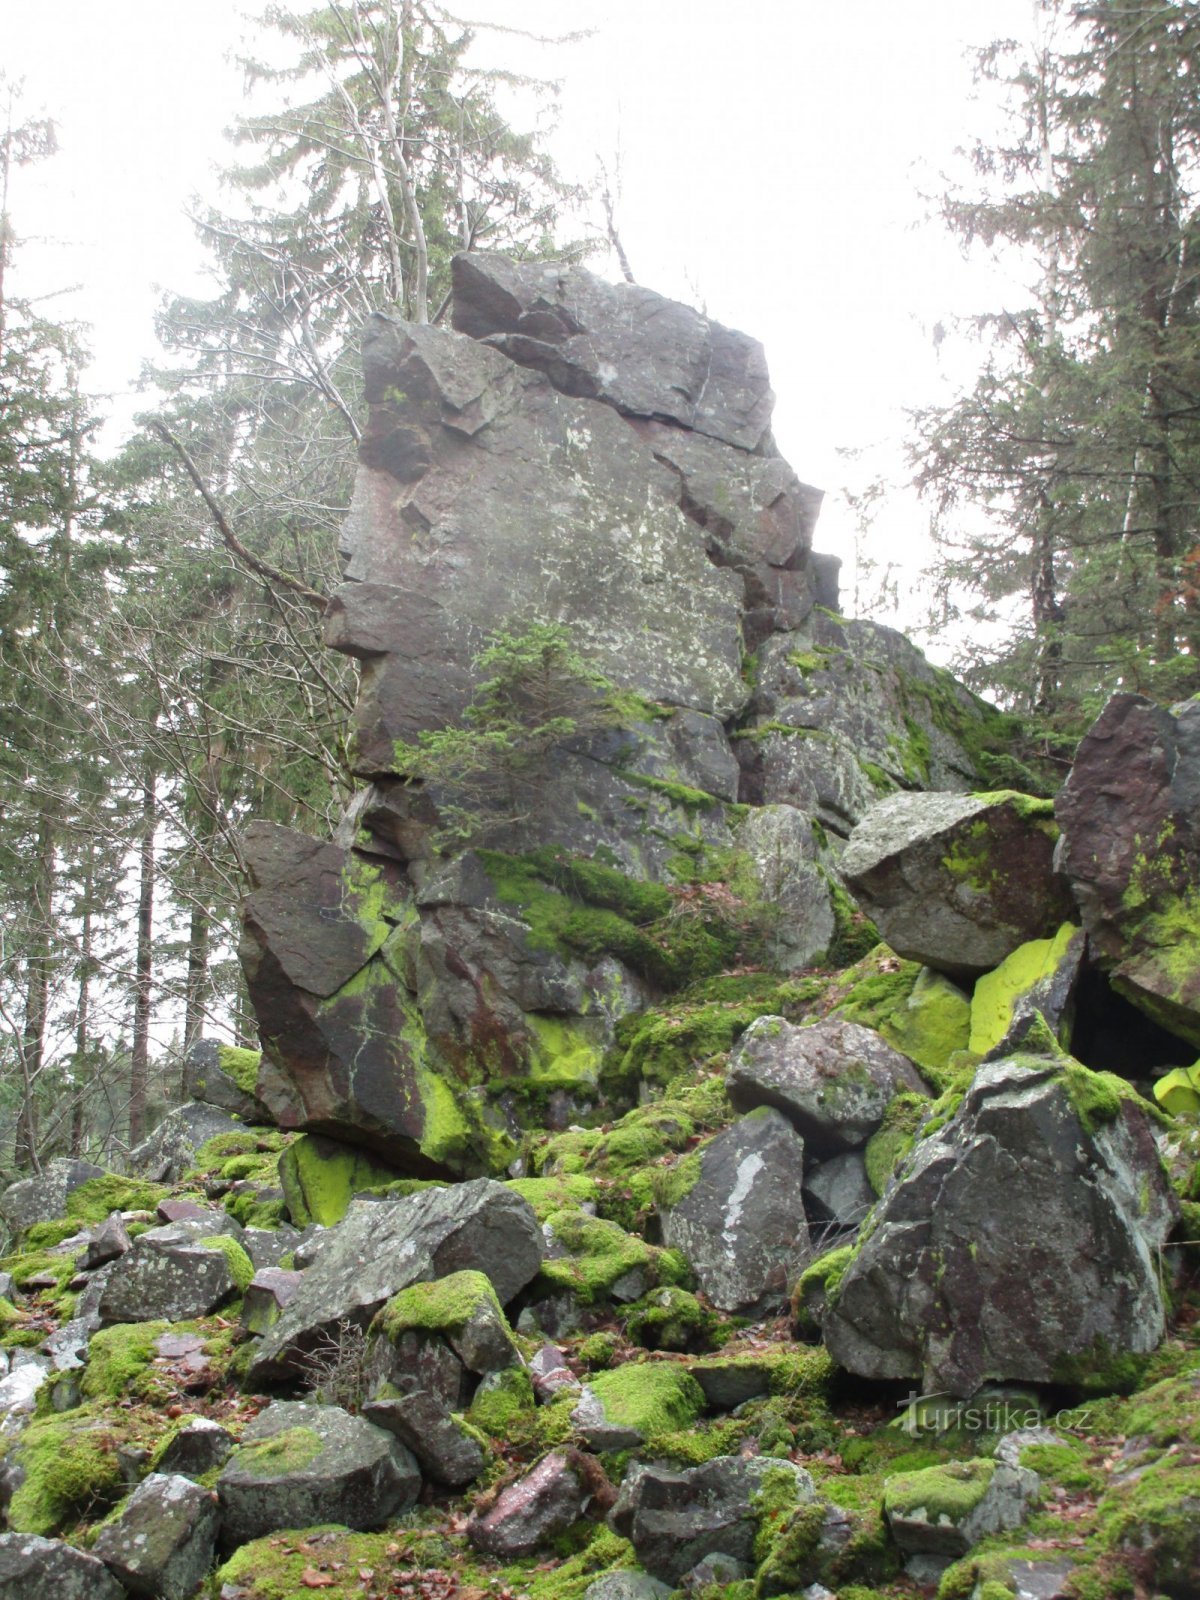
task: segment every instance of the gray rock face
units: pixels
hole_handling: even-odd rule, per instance
[[[698,1180],[686,1196],[663,1216],[664,1243],[681,1251],[693,1269],[700,1288],[717,1309],[733,1312],[761,1311],[784,1305],[792,1282],[811,1253],[802,1196],[804,1143],[785,1117],[768,1109],[744,1118],[714,1138],[700,1153]]]
[[[96,1555],[112,1570],[131,1595],[153,1600],[190,1600],[206,1576],[214,1558],[219,1518],[217,1495],[182,1476],[159,1473],[149,1475],[127,1500],[117,1517],[103,1528],[93,1548]]]
[[[194,1163],[195,1155],[204,1143],[220,1134],[245,1131],[243,1123],[219,1108],[194,1102],[170,1112],[145,1140],[131,1151],[127,1159],[128,1169],[131,1173],[157,1181],[175,1183]]]
[[[585,1590],[583,1600],[663,1600],[671,1592],[669,1586],[643,1573],[631,1571],[617,1570],[608,1573],[596,1580]]]
[[[461,1489],[478,1478],[487,1465],[487,1455],[480,1441],[448,1411],[440,1396],[428,1391],[415,1391],[396,1398],[381,1399],[367,1402],[363,1414],[367,1420],[395,1435],[413,1454],[426,1475],[438,1482],[452,1488]]]
[[[791,1121],[816,1151],[825,1154],[841,1153],[862,1146],[881,1123],[887,1105],[899,1090],[928,1091],[909,1061],[871,1029],[833,1018],[802,1028],[776,1017],[759,1018],[743,1035],[731,1059],[726,1082],[734,1108],[745,1111],[765,1106],[775,1107]]]
[[[898,794],[878,802],[855,829],[841,860],[842,872],[853,894],[895,953],[955,977],[974,977],[995,967],[1024,942],[1052,935],[1072,911],[1064,881],[1056,875],[1053,866],[1056,826],[1044,811],[1030,811],[1026,797],[959,796],[939,794]]]
[[[249,1374],[254,1383],[284,1376],[322,1337],[343,1319],[365,1325],[391,1296],[411,1284],[470,1269],[486,1273],[504,1305],[535,1276],[545,1252],[542,1235],[531,1206],[500,1184],[482,1179],[450,1188],[426,1190],[399,1201],[353,1206],[274,1327],[266,1335]]]
[[[171,1230],[162,1229],[140,1236],[129,1253],[115,1263],[107,1279],[99,1305],[99,1316],[104,1323],[128,1323],[164,1319],[176,1321],[207,1315],[233,1295],[236,1285],[224,1252],[200,1244],[156,1237]]]
[[[47,1163],[40,1175],[22,1179],[8,1186],[0,1196],[0,1216],[17,1239],[37,1222],[55,1220],[63,1216],[69,1194],[89,1179],[104,1175],[104,1169],[85,1162],[61,1157]]]
[[[277,1321],[283,1310],[295,1295],[303,1278],[303,1273],[274,1267],[266,1267],[257,1271],[243,1295],[242,1323],[249,1333],[264,1334]]]
[[[1150,1352],[1161,1340],[1165,1322],[1154,1257],[1176,1221],[1177,1203],[1162,1172],[1151,1128],[1134,1104],[1100,1094],[1101,1111],[1086,1109],[1096,1081],[1085,1070],[1034,1057],[1017,1057],[983,1066],[955,1116],[933,1135],[919,1142],[904,1176],[881,1201],[873,1230],[848,1267],[824,1319],[825,1342],[837,1362],[862,1377],[920,1379],[928,1391],[969,1397],[987,1380],[1052,1381],[1065,1358],[1089,1352],[1101,1342],[1112,1352]],[[1091,1126],[1091,1132],[1072,1103],[1072,1084]]]
[[[552,264],[517,264],[503,257],[464,253],[454,260],[454,327],[476,339],[484,339],[515,361],[544,371],[564,393],[598,399],[626,414],[667,420],[754,453],[765,441],[773,401],[761,345],[643,287],[625,284],[611,285],[582,269]]]
[[[842,1230],[858,1229],[875,1203],[876,1197],[867,1175],[865,1160],[859,1152],[853,1151],[834,1157],[812,1168],[805,1179],[804,1193],[814,1201],[828,1220]]]
[[[221,1509],[221,1546],[227,1550],[280,1529],[334,1522],[362,1532],[378,1527],[416,1499],[422,1481],[415,1460],[393,1435],[336,1407],[297,1402],[276,1402],[256,1417],[245,1430],[241,1444],[222,1471],[217,1485]]]
[[[721,1456],[679,1474],[654,1465],[629,1471],[609,1520],[616,1530],[631,1541],[642,1565],[651,1575],[674,1587],[700,1561],[714,1553],[752,1564],[759,1519],[754,1503],[766,1475],[781,1468],[792,1471],[796,1481],[796,1504],[810,1503],[816,1496],[811,1476],[801,1467],[764,1457],[748,1458]]]
[[[1200,1043],[1200,967],[1188,907],[1200,868],[1200,703],[1191,700],[1169,712],[1137,695],[1114,695],[1080,745],[1055,809],[1063,831],[1057,858],[1060,870],[1068,877],[1095,955],[1110,972],[1113,986],[1153,1018],[1197,1047]]]
[[[737,834],[737,846],[752,862],[765,900],[777,909],[778,920],[769,932],[767,954],[772,965],[787,973],[810,965],[827,951],[836,931],[830,886],[837,876],[836,861],[827,847],[822,846],[810,815],[790,805],[776,804],[752,809]]]
[[[990,710],[945,673],[930,666],[913,644],[896,631],[866,621],[848,621],[818,609],[800,628],[767,639],[759,649],[755,690],[736,747],[743,770],[743,798],[769,804],[784,803],[816,817],[830,833],[844,838],[878,799],[892,789],[966,790],[983,786],[962,736],[979,737]],[[836,600],[822,599],[819,604],[836,609]]]
[[[157,1463],[157,1471],[166,1474],[181,1474],[188,1478],[197,1478],[224,1464],[233,1449],[234,1443],[231,1435],[217,1423],[207,1417],[196,1417],[178,1431],[164,1450]]]
[[[468,1539],[480,1551],[496,1558],[511,1559],[524,1556],[566,1531],[579,1520],[590,1494],[578,1452],[559,1450],[548,1454],[533,1470],[503,1490],[489,1511],[470,1520],[466,1530]]]
[[[0,1537],[0,1600],[125,1600],[125,1591],[101,1560],[90,1553],[73,1548],[61,1541],[27,1534],[3,1533]]]

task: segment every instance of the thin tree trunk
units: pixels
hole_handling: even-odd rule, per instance
[[[143,1138],[147,1095],[153,967],[153,917],[155,896],[157,797],[154,764],[148,759],[142,782],[142,827],[139,854],[139,879],[134,987],[134,1005],[129,1088],[129,1142],[134,1146]]]
[[[56,819],[50,810],[43,807],[39,817],[34,877],[31,890],[33,923],[26,973],[25,1012],[20,1046],[21,1098],[17,1132],[16,1163],[19,1170],[41,1171],[36,1089],[43,1068],[48,1010],[55,880]]]
[[[91,978],[93,951],[93,920],[92,899],[94,884],[95,840],[89,837],[85,856],[80,942],[80,957],[76,1014],[74,1078],[70,1138],[70,1154],[77,1159],[83,1153],[85,1140],[85,1104],[88,1086],[90,1039]]]

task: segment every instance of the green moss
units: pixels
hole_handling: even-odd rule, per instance
[[[864,1153],[868,1180],[875,1194],[882,1195],[894,1172],[912,1147],[919,1127],[932,1104],[927,1098],[910,1091],[902,1091],[889,1102],[880,1126],[867,1143]]]
[[[418,1283],[398,1292],[378,1313],[372,1325],[373,1330],[394,1342],[411,1329],[437,1331],[461,1328],[478,1312],[490,1310],[503,1326],[504,1316],[490,1280],[482,1272],[464,1270],[430,1282]]]
[[[953,1055],[967,1047],[970,1031],[970,1002],[965,994],[944,976],[898,957],[885,946],[879,946],[843,976],[841,994],[837,994],[833,1014],[878,1031],[889,1043],[916,1064],[923,1074],[939,1089],[947,1087]]]
[[[713,809],[723,804],[717,796],[690,786],[626,769],[618,769],[618,776],[635,786],[645,788],[663,796],[673,804],[680,806],[689,811],[701,811]]]
[[[530,1204],[539,1222],[543,1222],[556,1212],[595,1203],[599,1194],[599,1187],[593,1179],[578,1174],[564,1174],[556,1177],[515,1179],[506,1181],[506,1186]]]
[[[636,1362],[594,1375],[588,1383],[601,1402],[610,1421],[637,1430],[650,1445],[657,1436],[691,1427],[704,1409],[704,1395],[697,1382],[685,1368],[670,1362]]]
[[[718,1332],[719,1322],[714,1313],[702,1306],[692,1293],[676,1286],[666,1286],[653,1291],[628,1309],[626,1331],[631,1340],[645,1348],[675,1351],[697,1350],[709,1348]]]
[[[1054,1380],[1085,1395],[1131,1394],[1140,1386],[1150,1365],[1150,1355],[1112,1351],[1104,1340],[1098,1338],[1087,1351],[1060,1355],[1054,1366]]]
[[[220,1068],[231,1078],[245,1094],[255,1095],[259,1067],[262,1059],[261,1052],[223,1044],[218,1047],[218,1059]]]
[[[324,1445],[320,1435],[313,1429],[301,1425],[280,1432],[266,1439],[238,1446],[231,1459],[231,1463],[241,1470],[261,1479],[272,1478],[303,1471],[323,1452]]]
[[[822,1299],[825,1304],[833,1304],[836,1300],[842,1278],[857,1253],[855,1245],[846,1245],[825,1253],[805,1269],[798,1281],[794,1295],[795,1305],[806,1306]]]
[[[373,1186],[387,1183],[399,1175],[394,1170],[360,1150],[319,1136],[302,1133],[279,1158],[278,1173],[289,1213],[296,1226],[303,1228],[314,1222],[330,1227],[342,1220],[354,1195]]]
[[[118,1441],[112,1430],[91,1417],[74,1416],[66,1418],[35,1418],[20,1436],[17,1446],[22,1478],[9,1503],[6,1523],[15,1532],[49,1536],[67,1524],[115,1502],[123,1491],[123,1478],[116,1450]]]
[[[538,1280],[556,1291],[568,1291],[584,1304],[592,1304],[609,1296],[614,1286],[632,1273],[643,1273],[647,1287],[675,1275],[674,1253],[658,1250],[613,1222],[576,1211],[563,1211],[552,1214],[546,1221],[558,1243],[570,1253],[566,1257],[544,1260]]]
[[[1073,923],[1064,923],[1052,938],[1029,941],[1010,954],[997,968],[978,979],[971,1002],[969,1051],[982,1056],[999,1045],[1010,1027],[1017,1002],[1056,972],[1066,957],[1069,945],[1080,930]],[[1069,1045],[1069,1028],[1065,1022],[1058,1043],[1065,1048]]]
[[[225,1257],[238,1294],[244,1293],[254,1275],[254,1266],[249,1256],[241,1244],[229,1234],[212,1235],[199,1241],[202,1247],[208,1250],[222,1253]]]
[[[467,1413],[467,1420],[486,1435],[500,1439],[511,1439],[521,1419],[526,1418],[535,1410],[535,1399],[531,1380],[524,1368],[512,1367],[488,1375],[478,1388]]]
[[[1173,1117],[1194,1118],[1200,1115],[1200,1062],[1190,1067],[1174,1069],[1158,1080],[1153,1087],[1154,1099],[1161,1108]]]
[[[852,964],[865,956],[880,944],[880,936],[876,925],[854,902],[836,876],[826,871],[824,875],[828,889],[835,927],[835,931],[825,954],[825,960],[828,965],[840,967]]]
[[[526,1013],[526,1020],[533,1042],[525,1078],[510,1086],[540,1095],[558,1089],[587,1094],[597,1087],[604,1051],[598,1042],[596,1025],[587,1021],[546,1014]]]
[[[1060,1064],[1060,1074],[1072,1105],[1085,1131],[1092,1134],[1100,1127],[1117,1119],[1124,1101],[1131,1103],[1152,1121],[1162,1125],[1169,1125],[1169,1121],[1156,1107],[1141,1097],[1126,1080],[1108,1072],[1094,1072],[1070,1058],[1063,1058]]]
[[[255,1152],[260,1148],[260,1135],[247,1130],[218,1134],[204,1143],[196,1153],[194,1171],[203,1173],[215,1169],[225,1160],[237,1155]]]
[[[606,1330],[602,1330],[583,1339],[578,1346],[576,1352],[577,1358],[592,1370],[603,1370],[613,1366],[622,1347],[621,1341],[616,1334]]]
[[[700,1179],[702,1170],[702,1149],[688,1154],[671,1164],[662,1166],[652,1174],[651,1185],[656,1207],[668,1211],[679,1205],[694,1188]]]
[[[52,1250],[65,1240],[81,1233],[83,1225],[76,1221],[63,1219],[54,1219],[35,1223],[23,1234],[23,1246],[28,1251]]]
[[[146,1399],[165,1398],[170,1388],[152,1369],[157,1339],[173,1328],[171,1323],[162,1320],[133,1324],[118,1324],[101,1329],[93,1335],[89,1345],[87,1364],[81,1379],[81,1392],[85,1398],[114,1401],[136,1391]]]
[[[153,1210],[172,1193],[168,1186],[144,1180],[113,1174],[105,1174],[88,1180],[71,1192],[66,1201],[65,1216],[79,1223],[92,1225],[102,1222],[114,1211]]]
[[[923,1508],[930,1522],[946,1520],[956,1524],[962,1522],[976,1507],[986,1494],[996,1470],[996,1461],[984,1459],[952,1462],[911,1473],[899,1473],[887,1479],[884,1492],[884,1508],[888,1514],[911,1515]]]

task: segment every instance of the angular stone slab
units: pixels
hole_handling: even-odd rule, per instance
[[[795,1476],[796,1505],[811,1503],[816,1497],[812,1478],[804,1468],[772,1458],[722,1456],[678,1474],[658,1466],[634,1467],[627,1475],[609,1520],[615,1530],[631,1541],[641,1564],[652,1576],[674,1586],[703,1558],[716,1554],[751,1563],[762,1513],[757,1503],[766,1474],[784,1469]]]
[[[194,1101],[169,1112],[148,1137],[129,1153],[126,1166],[131,1173],[158,1181],[175,1183],[194,1165],[197,1152],[210,1139],[222,1134],[245,1131],[245,1124],[221,1109]]]
[[[492,1557],[509,1560],[525,1556],[569,1530],[581,1516],[589,1493],[586,1475],[581,1469],[579,1451],[556,1450],[548,1455],[530,1472],[503,1490],[493,1506],[486,1512],[468,1521],[466,1535],[475,1548]]]
[[[416,1391],[398,1397],[368,1401],[363,1410],[365,1419],[394,1434],[414,1455],[425,1474],[448,1487],[461,1489],[479,1477],[487,1465],[488,1455],[477,1437],[449,1412],[438,1395],[425,1391]]]
[[[215,1552],[220,1513],[216,1494],[183,1476],[155,1472],[146,1478],[126,1501],[117,1517],[103,1527],[93,1549],[132,1595],[147,1600],[188,1600],[197,1591],[211,1566]]]
[[[198,1244],[165,1242],[150,1235],[141,1235],[129,1253],[112,1266],[99,1306],[100,1320],[108,1324],[159,1320],[179,1321],[207,1315],[235,1293],[236,1284],[224,1252]]]
[[[880,1125],[889,1102],[901,1089],[927,1093],[925,1084],[907,1059],[870,1028],[831,1017],[808,1027],[792,1025],[781,1018],[765,1017],[755,1021],[742,1037],[730,1061],[726,1081],[732,1105],[743,1112],[770,1105],[785,1115],[819,1154],[830,1155],[860,1148]]]
[[[849,1263],[823,1315],[824,1340],[836,1362],[860,1377],[918,1379],[927,1391],[967,1398],[989,1380],[1054,1382],[1067,1358],[1088,1354],[1101,1342],[1112,1354],[1152,1352],[1163,1336],[1165,1322],[1156,1257],[1176,1221],[1178,1204],[1161,1167],[1151,1126],[1132,1100],[1118,1098],[1110,1084],[1063,1060],[1018,1056],[982,1066],[956,1114],[939,1131],[917,1142],[903,1176],[881,1200],[870,1235]]]
[[[273,1328],[266,1334],[250,1370],[251,1382],[269,1381],[302,1367],[302,1357],[343,1320],[365,1326],[392,1296],[409,1285],[466,1269],[484,1272],[504,1305],[536,1275],[544,1255],[545,1243],[531,1206],[501,1184],[479,1179],[450,1188],[427,1190],[395,1202],[357,1203],[305,1276],[300,1288]]]
[[[1189,701],[1169,712],[1139,695],[1113,695],[1081,743],[1055,809],[1063,832],[1056,861],[1070,883],[1094,955],[1109,972],[1114,988],[1167,1029],[1200,1048],[1200,948],[1197,909],[1200,874],[1200,702]]]
[[[638,285],[607,283],[582,268],[564,268],[561,264],[517,263],[501,256],[463,253],[453,260],[453,327],[492,344],[516,362],[543,371],[563,393],[598,399],[624,413],[669,421],[753,452],[765,444],[773,402],[762,346],[756,340],[712,322],[694,310]]]
[[[422,1482],[415,1460],[393,1435],[336,1407],[299,1402],[275,1402],[255,1418],[244,1431],[241,1444],[223,1468],[217,1484],[221,1508],[221,1546],[224,1551],[278,1530],[332,1522],[360,1531],[375,1529],[416,1499]]]
[[[4,1533],[0,1535],[0,1600],[125,1600],[125,1590],[104,1564],[94,1555],[74,1548],[61,1541],[28,1534]]]
[[[896,1474],[884,1482],[884,1512],[892,1537],[905,1553],[958,1558],[985,1536],[1017,1528],[1037,1502],[1041,1483],[1037,1472],[983,1458],[953,1462],[914,1472]]]
[[[974,977],[995,967],[1024,942],[1052,935],[1072,910],[1065,883],[1053,870],[1057,829],[1047,803],[1003,792],[996,795],[961,796],[938,793],[901,793],[877,802],[854,830],[841,860],[841,872],[860,906],[876,924],[884,940],[898,954],[955,977]]]
[[[708,1300],[721,1311],[750,1313],[783,1306],[793,1281],[812,1252],[802,1198],[804,1143],[788,1120],[777,1111],[765,1109],[740,1120],[711,1140],[698,1155],[698,1179],[689,1192],[663,1215],[664,1243],[683,1252]]]

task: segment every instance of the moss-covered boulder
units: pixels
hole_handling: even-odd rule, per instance
[[[1200,940],[1200,828],[1195,797],[1200,780],[1200,700],[1191,700],[1169,711],[1136,694],[1114,694],[1079,746],[1070,773],[1055,805],[1063,836],[1058,861],[1072,888],[1094,955],[1109,972],[1114,988],[1161,1025],[1200,1048]]]
[[[1054,851],[1058,833],[1052,802],[1006,791],[973,795],[900,793],[879,801],[856,827],[841,859],[841,870],[853,895],[895,953],[957,978],[971,978],[993,969],[1024,942],[1051,935],[1073,911],[1066,883],[1054,871]]]
[[[1083,964],[1085,937],[1075,924],[1067,922],[1052,938],[1030,941],[1009,955],[995,970],[980,977],[972,994],[969,1051],[978,1056],[1013,1052],[1024,1045],[1038,1018],[1062,1047],[1070,1048],[1075,995]]]
[[[954,1074],[954,1057],[969,1046],[971,1000],[965,992],[943,975],[916,962],[903,960],[887,946],[882,944],[828,986],[832,1014],[874,1030],[916,1066],[929,1083],[943,1090]]]
[[[331,1516],[347,1527],[364,1531],[381,1525],[416,1498],[422,1481],[415,1460],[393,1435],[336,1407],[299,1402],[276,1402],[256,1417],[245,1430],[240,1446],[227,1461],[217,1482],[221,1511],[221,1544],[226,1551],[280,1529],[303,1528]]]
[[[906,1553],[955,1557],[963,1554],[982,1537],[1018,1527],[1038,1498],[1041,1483],[1035,1471],[981,1458],[955,1462],[891,1476],[885,1484],[884,1511],[893,1537]]]
[[[986,1379],[1048,1381],[1064,1376],[1064,1363],[1102,1348],[1115,1354],[1152,1351],[1162,1338],[1166,1319],[1156,1260],[1178,1216],[1177,1203],[1159,1161],[1149,1109],[1122,1080],[1091,1072],[1064,1057],[1017,1056],[983,1066],[952,1115],[950,1094],[942,1116],[930,1117],[898,1176],[876,1209],[866,1237],[824,1276],[822,1321],[827,1345],[838,1363],[865,1377],[919,1379],[928,1390],[970,1396]],[[802,1300],[816,1290],[802,1282]]]
[[[35,1224],[64,1217],[69,1195],[89,1180],[105,1176],[104,1169],[91,1163],[63,1158],[58,1158],[47,1163],[41,1174],[19,1180],[6,1188],[0,1196],[0,1214],[14,1238],[19,1239]]]
[[[430,1282],[418,1283],[400,1291],[378,1313],[371,1326],[371,1337],[395,1346],[401,1344],[406,1333],[441,1334],[467,1370],[478,1375],[521,1364],[520,1355],[490,1280],[480,1271],[467,1270]]]
[[[641,1361],[592,1376],[572,1410],[572,1420],[580,1435],[595,1448],[607,1450],[638,1447],[662,1435],[686,1429],[693,1425],[704,1407],[704,1393],[685,1368],[668,1362]]]
[[[270,1123],[270,1111],[255,1091],[262,1057],[259,1051],[221,1043],[211,1039],[202,1039],[193,1044],[184,1059],[184,1082],[186,1091],[194,1100],[216,1106],[250,1124]]]

